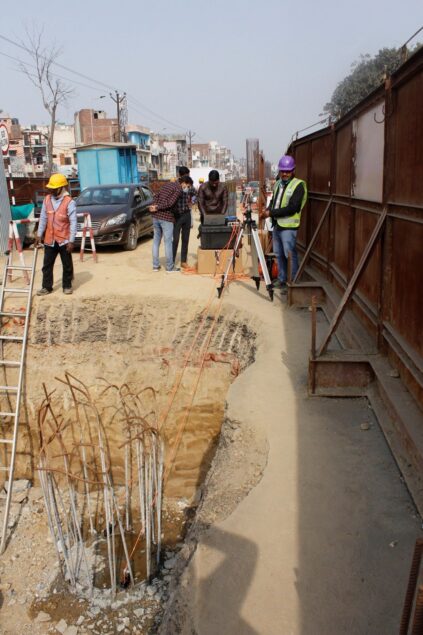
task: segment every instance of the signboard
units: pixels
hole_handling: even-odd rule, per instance
[[[9,137],[7,129],[5,125],[4,124],[0,124],[0,144],[2,152],[3,155],[7,155],[9,151]]]

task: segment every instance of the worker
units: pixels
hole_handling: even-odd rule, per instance
[[[200,177],[198,183],[198,188],[195,193],[195,195],[192,199],[192,203],[197,205],[198,207],[198,197],[200,189],[204,183],[204,178],[202,177]]]
[[[220,182],[220,176],[218,170],[210,170],[208,177],[208,182],[205,183],[200,187],[198,195],[198,203],[200,212],[201,224],[204,224],[204,215],[209,214],[220,214],[225,215],[228,207],[228,191],[225,185]]]
[[[307,186],[305,181],[295,177],[295,171],[296,165],[295,160],[292,156],[283,155],[278,163],[279,177],[274,186],[272,197],[263,216],[272,218],[273,232],[273,250],[276,255],[278,264],[278,278],[274,285],[281,288],[283,293],[286,293],[287,274],[289,253],[292,253],[292,280],[298,271],[298,258],[296,246],[297,232],[300,225],[301,213],[307,200]]]
[[[190,232],[193,224],[191,211],[192,205],[192,201],[195,191],[193,187],[193,182],[190,176],[185,173],[183,184],[180,179],[182,191],[178,201],[177,211],[175,213],[175,219],[173,237],[173,259],[175,263],[178,249],[180,236],[181,238],[181,268],[186,269],[188,266],[187,260],[188,256],[188,248]]]
[[[178,201],[182,193],[182,187],[190,188],[191,177],[184,175],[177,180],[164,184],[154,197],[153,205],[149,206],[149,210],[153,216],[153,229],[154,233],[152,250],[153,262],[153,272],[158,272],[161,268],[159,258],[159,252],[162,236],[164,240],[166,263],[166,273],[173,273],[180,272],[179,268],[175,267],[173,253],[173,237],[175,220],[178,213]]]
[[[72,255],[77,229],[76,205],[67,190],[68,182],[65,176],[59,173],[51,174],[47,187],[51,191],[44,199],[41,211],[39,224],[34,246],[38,247],[43,240],[44,244],[44,260],[42,270],[42,287],[36,294],[42,296],[52,293],[53,288],[53,272],[54,264],[58,254],[60,254],[63,269],[62,284],[64,294],[72,294],[73,266]]]

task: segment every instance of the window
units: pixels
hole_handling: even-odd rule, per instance
[[[142,188],[141,188],[143,192],[144,196],[146,200],[150,200],[153,198],[152,195],[151,191],[146,187],[142,186]]]
[[[81,193],[77,200],[77,205],[121,205],[129,202],[129,193],[130,191],[128,187],[116,188],[118,187],[91,187],[93,188],[88,188]]]

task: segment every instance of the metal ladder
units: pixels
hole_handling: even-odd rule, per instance
[[[4,385],[0,385],[0,395],[5,395],[10,406],[9,411],[0,411],[0,422],[2,426],[0,441],[0,472],[6,473],[4,482],[8,481],[7,492],[0,546],[0,555],[4,552],[6,546],[8,525],[12,496],[15,462],[18,437],[20,405],[23,379],[23,375],[34,280],[38,249],[33,249],[32,262],[28,267],[24,264],[17,265],[13,264],[13,247],[9,251],[7,260],[3,273],[3,279],[0,294],[0,368],[3,372]],[[3,334],[5,319],[9,319],[22,318],[23,333],[19,335],[7,335]],[[23,311],[7,310],[6,303],[15,294],[26,298],[26,305]],[[13,271],[21,271],[23,276],[17,279],[21,281],[29,275],[29,280],[25,287],[13,286]],[[13,385],[9,385],[7,376],[8,369],[17,368],[18,382],[13,381]],[[13,355],[13,359],[5,359],[4,353],[6,345],[10,348],[12,343],[17,354]],[[10,420],[13,420],[13,429],[6,437],[6,429],[12,426]],[[7,466],[8,446],[10,450],[10,460]],[[6,459],[5,463],[1,464],[2,456]],[[13,398],[16,406],[10,405]]]

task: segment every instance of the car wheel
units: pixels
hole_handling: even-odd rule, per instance
[[[138,235],[137,234],[137,229],[134,223],[131,223],[129,226],[126,241],[124,246],[125,250],[135,250],[137,246]]]

